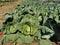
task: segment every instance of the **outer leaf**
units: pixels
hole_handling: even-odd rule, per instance
[[[8,18],[12,18],[12,15],[8,13],[7,12],[4,16],[7,21]]]
[[[59,17],[60,18],[58,15],[57,15],[55,19],[56,22],[59,23],[60,23]]]
[[[19,44],[23,44],[23,42],[20,37],[16,42]]]
[[[28,36],[21,35],[23,36],[20,37],[24,44],[25,43],[29,43],[27,44],[32,43],[33,40],[32,37]]]
[[[41,39],[40,41],[40,45],[52,45],[52,43],[48,38],[47,40]]]
[[[45,26],[40,26],[40,27],[42,34],[42,38],[46,38],[49,39],[52,35],[53,37],[54,32],[55,31],[53,31],[47,27]]]

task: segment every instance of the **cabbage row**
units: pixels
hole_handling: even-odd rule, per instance
[[[16,0],[0,0],[0,2],[11,2]]]
[[[51,36],[52,37],[54,33],[54,28],[53,28],[56,24],[60,23],[60,4],[59,3],[47,2],[41,2],[35,1],[29,0],[31,1],[28,0],[24,2],[21,3],[23,4],[16,5],[18,6],[14,9],[13,10],[11,14],[7,13],[4,15],[5,19],[5,23],[4,21],[3,26],[1,29],[1,33],[2,32],[4,36],[1,40],[1,44],[2,42],[3,44],[9,42],[11,42],[15,44],[17,43],[21,44],[26,43],[24,44],[29,44],[33,42],[32,36],[33,38],[34,36],[34,40],[40,42],[38,43],[42,45],[46,44],[46,45],[50,45],[51,43],[50,42],[52,41],[49,40]],[[45,43],[44,40],[44,39],[48,39],[48,44],[45,40]],[[42,43],[44,42],[44,43],[44,44]]]

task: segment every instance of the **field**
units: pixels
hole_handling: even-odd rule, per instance
[[[6,13],[11,13],[11,12],[16,6],[22,2],[22,0],[16,0],[18,1],[10,2],[0,3],[0,30],[4,21],[4,16],[2,16]],[[33,43],[30,45],[38,45],[38,43]],[[8,44],[3,44],[6,45],[12,45],[14,44],[6,43]],[[2,36],[0,34],[0,40]],[[24,45],[26,44],[21,44]],[[19,45],[18,43],[17,45]]]
[[[11,12],[18,4],[22,3],[22,0],[18,0],[13,2],[8,2],[0,3],[0,30],[2,26],[2,25],[5,20],[4,21],[4,16],[2,16],[6,13],[11,13]],[[35,43],[35,42],[30,45],[38,45],[38,43]],[[12,44],[8,44],[10,43],[6,44],[4,45],[14,45]],[[54,41],[53,44],[54,45],[56,45]],[[1,35],[0,38],[2,37]],[[23,45],[25,45],[24,43]],[[44,1],[45,0],[43,0],[43,1]],[[17,43],[17,45],[18,45],[18,44]]]

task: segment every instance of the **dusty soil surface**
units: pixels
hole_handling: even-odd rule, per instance
[[[22,2],[22,0],[16,0],[18,1],[10,2],[0,3],[0,28],[2,26],[2,22],[4,22],[4,17],[2,16],[6,13],[10,13],[18,4]]]

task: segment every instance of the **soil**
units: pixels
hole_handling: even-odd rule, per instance
[[[2,26],[3,21],[4,23],[4,16],[2,16],[6,13],[11,13],[11,12],[18,4],[22,2],[22,0],[16,0],[18,1],[10,2],[0,3],[0,29]]]

